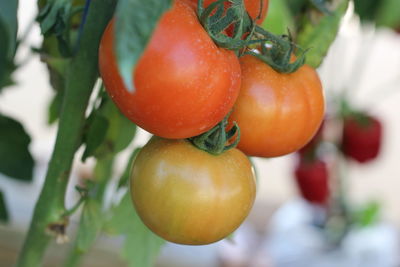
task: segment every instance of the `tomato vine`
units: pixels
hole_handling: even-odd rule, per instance
[[[225,236],[235,229],[246,216],[254,200],[253,171],[247,157],[235,147],[242,140],[246,138],[246,127],[241,131],[233,116],[239,107],[238,94],[246,88],[241,84],[245,79],[243,62],[250,58],[282,75],[295,75],[304,67],[305,53],[290,35],[276,35],[269,32],[260,25],[268,7],[264,7],[265,0],[247,10],[249,1],[237,0],[197,1],[197,11],[189,8],[189,1],[177,0],[95,0],[40,0],[37,21],[40,25],[44,39],[41,48],[34,48],[48,68],[51,86],[55,89],[55,96],[50,108],[49,122],[58,121],[58,130],[54,149],[41,193],[36,205],[28,234],[18,260],[17,266],[41,267],[46,248],[53,238],[65,240],[70,216],[81,208],[80,221],[76,239],[65,264],[70,267],[78,265],[84,252],[91,247],[99,233],[108,227],[116,233],[125,235],[124,257],[131,262],[140,262],[141,266],[149,266],[164,241],[151,233],[142,223],[131,204],[129,194],[125,194],[122,201],[103,210],[105,191],[115,165],[116,155],[128,146],[135,134],[136,125],[121,114],[111,100],[120,99],[121,103],[118,107],[128,117],[133,114],[148,116],[133,121],[151,133],[172,139],[187,138],[187,140],[165,140],[155,142],[181,146],[195,155],[207,160],[230,175],[222,177],[218,174],[212,179],[222,179],[228,183],[234,183],[246,176],[247,194],[244,202],[225,203],[234,207],[242,205],[246,208],[235,219],[235,223],[224,229],[224,220],[220,225],[219,235],[206,240],[190,240],[191,243],[213,242]],[[0,86],[12,83],[10,74],[18,65],[14,60],[15,52],[18,47],[16,11],[17,1],[1,3],[0,14]],[[33,166],[33,159],[28,150],[30,139],[20,123],[0,114],[1,123],[11,130],[1,132],[4,141],[11,136],[19,137],[18,149],[13,148],[0,139],[0,146],[6,147],[8,151],[22,151],[18,157],[10,157],[10,161],[1,160],[0,171],[26,181],[30,180]],[[92,181],[86,183],[78,202],[71,208],[65,207],[65,195],[74,158],[80,146],[84,146],[82,161],[94,156],[96,163]],[[166,36],[165,31],[159,34],[156,42],[152,42],[165,16],[171,16],[171,10],[178,1],[181,9],[168,22],[175,21],[179,34],[171,34],[173,41],[188,43],[185,48],[159,41]],[[119,189],[127,189],[132,160],[145,155],[135,149],[119,182]],[[94,102],[88,104],[99,76],[98,67],[110,97],[101,89]],[[162,43],[168,53],[163,59],[170,58],[175,60],[153,64],[155,59],[161,59],[154,44]],[[25,162],[23,170],[9,172],[4,163],[17,159]],[[114,14],[115,31],[106,30],[108,45],[100,41],[105,28]],[[129,102],[130,97],[143,92],[148,93],[155,89],[146,101]],[[301,36],[302,45],[308,46],[309,35],[295,32],[295,37]],[[328,22],[337,25],[342,13],[333,11],[334,16]],[[0,192],[0,219],[8,217],[2,213],[5,206]],[[188,66],[189,56],[200,51],[191,68]],[[178,65],[174,73],[159,77],[160,70],[169,71]],[[223,161],[230,158],[240,158],[237,164],[229,165]],[[196,24],[196,40],[192,36],[192,24]],[[201,33],[204,40],[200,45],[195,43]],[[147,243],[146,255],[138,248]],[[133,76],[134,71],[141,73],[141,79]],[[176,54],[187,49],[194,53]],[[198,164],[194,170],[201,171],[203,166]],[[143,63],[140,58],[148,56],[147,51],[151,54]],[[183,89],[194,94],[184,96]],[[5,10],[12,10],[12,20]],[[106,49],[107,56],[103,58],[102,49]],[[189,130],[184,128],[189,124],[195,125]],[[180,64],[174,64],[177,58],[181,58]],[[254,12],[255,6],[259,6],[259,12]],[[140,124],[147,119],[150,124]],[[340,11],[346,8],[343,3]],[[236,177],[243,170],[242,176]],[[115,85],[118,90],[111,89]]]

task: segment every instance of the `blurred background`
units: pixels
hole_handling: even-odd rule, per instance
[[[391,27],[377,27],[373,22],[361,21],[352,1],[342,20],[338,34],[322,64],[318,69],[324,88],[328,108],[324,126],[312,145],[302,152],[274,159],[253,158],[258,177],[257,199],[251,215],[229,240],[224,240],[211,245],[197,247],[176,245],[168,243],[163,247],[155,266],[194,266],[299,267],[325,266],[358,267],[391,267],[400,266],[400,193],[400,156],[400,34]],[[39,47],[41,43],[40,27],[32,22],[38,12],[35,1],[21,0],[19,11],[19,36],[27,34],[26,40],[20,47],[16,58],[20,66],[14,74],[15,84],[2,92],[0,99],[0,112],[19,120],[32,138],[29,148],[35,160],[34,179],[29,183],[12,179],[0,174],[0,186],[8,213],[8,221],[0,224],[0,266],[13,266],[31,219],[33,209],[41,188],[55,140],[56,126],[47,124],[48,105],[54,94],[50,86],[48,72],[38,55],[31,52],[31,47]],[[120,257],[123,237],[114,237],[103,234],[85,258],[82,266],[128,266]],[[345,153],[338,151],[345,146],[344,139],[346,129],[352,144],[365,138],[344,118],[349,106],[363,117],[379,120],[379,130],[369,134],[366,146],[373,150],[379,145],[378,153],[350,146]],[[72,206],[77,198],[74,185],[90,176],[95,161],[88,159],[84,165],[77,155],[67,196],[67,205]],[[289,19],[276,23],[274,17],[280,18],[291,10],[279,0],[272,0],[267,21],[265,27],[279,31],[279,25],[295,23]],[[47,253],[45,266],[60,266],[71,243],[60,244],[53,243]],[[115,178],[121,174],[129,156],[128,152],[119,155],[115,171]],[[140,129],[137,136],[130,148],[145,145],[150,135]],[[78,218],[72,215],[67,234],[72,241],[78,224]],[[313,165],[306,160],[309,154],[312,159]]]

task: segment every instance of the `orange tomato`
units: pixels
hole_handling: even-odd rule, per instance
[[[239,97],[230,118],[230,122],[236,121],[241,129],[241,139],[237,147],[249,156],[270,157],[281,156],[295,151],[307,144],[317,131],[323,119],[324,111],[324,100],[321,82],[315,70],[308,65],[304,65],[294,73],[288,74],[279,73],[260,60],[250,55],[246,55],[240,59],[242,71],[242,85]]]

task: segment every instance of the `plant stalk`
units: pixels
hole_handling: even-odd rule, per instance
[[[61,110],[59,124],[56,141],[51,160],[50,161],[46,177],[40,196],[36,204],[31,224],[17,263],[17,267],[32,267],[41,266],[43,257],[46,249],[51,239],[51,235],[48,235],[49,225],[55,223],[62,223],[63,219],[62,216],[65,211],[65,194],[68,183],[70,171],[75,153],[80,145],[82,136],[82,132],[85,121],[85,113],[94,84],[98,76],[97,66],[98,58],[98,45],[104,29],[112,14],[113,8],[115,5],[114,0],[97,0],[92,2],[86,23],[79,50],[69,63],[66,75],[66,89]]]

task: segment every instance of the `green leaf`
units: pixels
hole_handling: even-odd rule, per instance
[[[132,71],[149,41],[152,34],[160,18],[163,14],[172,4],[172,0],[148,0],[144,1],[140,0],[119,0],[117,5],[116,12],[115,32],[116,40],[116,51],[118,66],[126,87],[131,91],[133,91]]]
[[[40,23],[40,26],[42,34],[47,36],[51,34],[59,35],[63,34],[67,27],[71,9],[72,6],[70,1],[66,0],[54,0],[48,2],[40,11],[37,19]]]
[[[121,151],[126,148],[130,144],[134,137],[136,133],[136,125],[131,121],[124,116],[116,107],[112,102],[113,109],[112,107],[113,117],[112,115],[110,125],[110,130],[107,137],[108,140],[113,140],[114,146],[113,144],[114,150],[112,152],[117,153]]]
[[[17,16],[18,0],[7,0],[5,1],[0,1],[0,23],[5,30],[7,38],[6,39],[8,44],[7,45],[8,48],[7,53],[8,58],[13,58],[14,54],[15,54],[16,42],[17,31],[18,25]],[[5,51],[0,51],[1,54]]]
[[[84,138],[84,142],[86,143],[86,149],[83,156],[83,160],[90,156],[94,156],[100,158],[113,154],[117,154],[128,146],[131,142],[136,132],[136,125],[119,112],[119,111],[115,105],[105,93],[102,96],[102,102],[99,108],[93,111],[92,115],[89,117],[88,122],[89,126]]]
[[[18,122],[10,118],[0,115],[0,172],[13,178],[26,181],[31,181],[32,177],[34,162],[33,158],[29,151],[28,147],[31,140],[29,136],[25,131],[22,125]]]
[[[122,253],[123,258],[126,259],[131,267],[152,267],[161,247],[166,242],[154,234],[144,225],[133,207],[130,197],[130,193],[128,191],[118,205],[114,208],[109,227],[114,230],[117,234],[124,235],[125,238]]]
[[[96,113],[92,113],[91,117],[88,119],[89,125],[87,132],[85,135],[85,141],[86,147],[82,157],[82,161],[85,161],[87,157],[94,155],[95,152],[105,140],[109,126],[109,122],[107,118],[97,112]]]
[[[380,210],[381,206],[379,202],[373,201],[367,204],[363,207],[357,211],[355,212],[354,217],[355,222],[362,227],[367,227],[372,225],[378,221],[379,220]]]
[[[89,198],[85,203],[82,213],[79,228],[77,235],[77,247],[78,251],[83,252],[88,251],[93,244],[97,237],[101,229],[103,221],[103,216],[101,208],[101,203],[94,199]]]
[[[12,84],[11,74],[15,68],[13,61],[17,44],[16,40],[17,34],[17,14],[18,0],[9,0],[7,1],[0,1],[0,92],[3,87]]]
[[[286,0],[286,5],[290,10],[292,14],[292,15],[296,16],[302,13],[306,7],[308,3],[308,0]],[[273,1],[275,0],[271,0]],[[279,0],[281,1],[283,0]],[[269,14],[268,15],[269,17]]]
[[[64,93],[64,90],[59,90],[61,91],[57,91],[50,103],[48,109],[48,124],[51,124],[55,122],[59,117],[59,116],[61,109],[62,101]]]
[[[362,21],[375,21],[378,9],[381,4],[383,0],[354,0],[354,9],[355,13],[357,13]]]
[[[379,7],[377,14],[376,22],[378,26],[384,26],[394,28],[396,29],[400,27],[400,2],[397,0],[383,0],[382,4]]]
[[[287,5],[286,1],[278,0],[270,0],[269,2],[268,15],[268,19],[265,20],[262,25],[263,28],[275,34],[287,34],[288,30],[293,31],[295,30],[294,25],[294,20],[290,11]]]
[[[347,0],[341,0],[336,9],[332,11],[332,15],[324,15],[317,24],[314,25],[311,21],[307,21],[304,26],[302,30],[298,35],[297,43],[304,49],[310,48],[306,55],[306,63],[315,68],[316,68],[321,64],[323,59],[327,53],[330,46],[336,37],[340,24],[341,20],[347,9],[349,1]]]
[[[132,164],[134,160],[140,151],[141,149],[141,147],[139,147],[134,149],[127,162],[124,172],[120,178],[118,185],[118,188],[120,188],[128,185],[128,182],[130,177],[130,173],[132,166]]]
[[[1,192],[0,190],[0,221],[7,222],[8,222],[9,218],[9,217],[8,213],[7,208],[3,194],[2,190]]]
[[[109,151],[112,153],[117,154],[128,146],[133,139],[136,133],[136,125],[124,116],[118,109],[107,95],[106,101],[102,107],[100,111],[103,116],[108,119],[109,124],[109,128],[105,140],[103,147],[101,148],[104,152]]]

